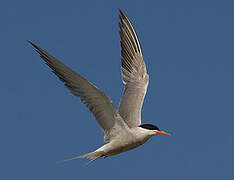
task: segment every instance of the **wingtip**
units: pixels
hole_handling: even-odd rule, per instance
[[[29,40],[25,40],[32,45],[33,43]]]
[[[32,46],[38,50],[40,50],[40,48],[31,41],[29,40],[26,41],[32,45]]]
[[[36,48],[36,46],[32,41],[28,40],[26,40],[26,41]]]
[[[120,15],[124,17],[125,16],[124,12],[120,9],[119,10]]]

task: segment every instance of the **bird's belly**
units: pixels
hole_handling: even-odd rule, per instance
[[[106,152],[106,156],[112,156],[120,153],[125,152],[138,147],[146,142],[148,140],[143,140],[131,139],[130,141],[122,140],[115,141],[109,144],[110,146]]]

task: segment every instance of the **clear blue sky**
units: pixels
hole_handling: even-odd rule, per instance
[[[0,74],[0,143],[0,179],[21,180],[107,179],[116,180],[123,179],[155,179],[164,180],[175,179],[186,180],[209,179],[216,180],[224,179],[229,180],[234,179],[233,165],[234,161],[234,9],[234,1],[199,1],[195,3],[172,1],[128,1],[124,0],[112,1],[107,0],[87,1],[18,1],[1,2],[0,11],[0,46],[1,56],[0,65],[1,69]],[[58,165],[57,161],[92,151],[103,144],[103,134],[89,111],[76,97],[72,96],[64,86],[43,62],[26,40],[30,40],[45,49],[70,67],[85,77],[105,92],[117,107],[123,90],[123,86],[120,75],[120,48],[118,30],[118,8],[122,9],[129,17],[138,33],[150,78],[150,82],[142,113],[142,119],[144,123],[152,123],[171,133],[172,137],[162,136],[154,137],[144,145],[139,148],[110,158],[98,160],[89,166],[85,165],[87,161],[81,159]]]

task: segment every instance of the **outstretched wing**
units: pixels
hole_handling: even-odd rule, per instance
[[[121,61],[122,79],[125,86],[124,93],[122,98],[120,102],[119,111],[121,116],[130,128],[139,126],[141,123],[141,112],[142,106],[147,89],[149,78],[146,68],[141,49],[140,44],[135,31],[129,20],[125,14],[120,10],[120,24],[119,22],[120,32],[119,30],[121,41],[121,54],[122,56]]]
[[[117,111],[111,100],[99,89],[87,80],[66,66],[48,53],[37,46],[33,43],[29,41],[28,41],[31,45],[35,47],[36,51],[40,54],[41,57],[46,63],[53,71],[56,76],[60,79],[71,92],[74,95],[80,98],[82,102],[86,105],[96,118],[96,119],[101,127],[104,131],[105,133],[109,133],[109,132],[114,125],[115,123],[115,118]]]

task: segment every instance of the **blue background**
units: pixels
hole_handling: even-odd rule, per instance
[[[234,46],[234,1],[154,1],[129,1],[123,0],[113,1],[107,0],[87,1],[22,1],[2,1],[0,8],[0,50],[1,54],[0,67],[0,110],[0,155],[0,179],[27,180],[76,179],[157,179],[161,180],[178,179],[182,180],[213,179],[233,179],[234,153]],[[92,151],[103,145],[103,134],[92,115],[82,103],[68,91],[43,62],[26,40],[31,40],[92,82],[107,94],[117,107],[122,94],[123,86],[120,75],[120,48],[118,30],[118,8],[122,9],[131,20],[138,34],[141,44],[150,78],[150,82],[143,109],[142,116],[143,123],[152,123],[171,133],[171,137],[161,135],[153,138],[144,145],[136,149],[110,158],[98,160],[86,167],[86,160],[76,160],[61,164],[56,164],[57,161]]]

